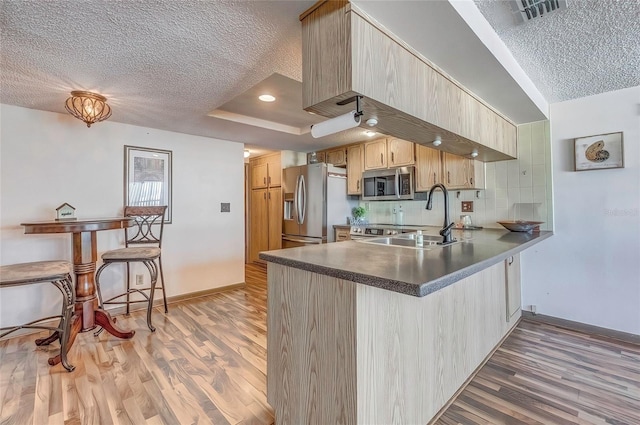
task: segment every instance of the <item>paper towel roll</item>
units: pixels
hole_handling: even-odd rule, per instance
[[[311,128],[312,137],[317,138],[323,137],[332,134],[357,127],[360,123],[361,119],[361,115],[356,115],[356,111],[354,110],[350,112],[314,125]]]

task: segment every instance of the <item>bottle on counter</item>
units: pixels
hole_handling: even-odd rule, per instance
[[[424,245],[424,237],[422,231],[423,230],[418,230],[416,236],[416,246],[419,247],[423,247]]]
[[[396,224],[400,226],[404,225],[403,214],[402,206],[400,205],[399,204],[398,210],[396,214]]]

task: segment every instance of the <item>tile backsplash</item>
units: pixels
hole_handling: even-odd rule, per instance
[[[470,215],[474,225],[490,228],[502,228],[496,221],[521,219],[526,220],[542,221],[541,230],[553,230],[553,220],[550,141],[550,128],[548,120],[518,126],[518,160],[485,163],[486,189],[478,191],[474,190],[449,191],[450,218],[458,223],[462,214]],[[444,220],[443,193],[438,190],[434,199],[433,210],[425,210],[427,200],[359,202],[368,209],[367,218],[370,223],[398,223],[398,211],[401,206],[404,224],[416,224],[441,226]],[[473,212],[462,212],[461,201],[473,201]],[[416,194],[419,198],[426,199],[426,194]]]

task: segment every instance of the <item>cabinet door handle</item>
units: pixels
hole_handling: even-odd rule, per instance
[[[267,185],[266,184],[267,182],[266,177],[263,177],[263,184]]]
[[[269,175],[268,179],[268,183],[271,184],[271,178]]]
[[[508,261],[508,265],[512,265],[512,264],[514,261],[514,257],[512,256],[510,257],[509,257]]]
[[[391,161],[393,165],[395,163],[394,156],[394,152],[392,152],[391,155]]]
[[[383,157],[383,153],[380,154],[381,160],[381,166],[384,162]]]
[[[471,176],[470,181],[471,186],[473,186],[473,176],[472,178]]]
[[[433,183],[436,184],[436,174],[434,171],[433,176]]]
[[[450,173],[448,170],[447,175],[447,181],[449,185],[450,183]]]
[[[357,182],[357,186],[356,187],[358,191],[360,188],[360,181],[358,178]]]
[[[263,197],[266,201],[266,193],[267,192],[263,193]]]
[[[268,199],[271,199],[271,194],[269,191],[268,195]]]

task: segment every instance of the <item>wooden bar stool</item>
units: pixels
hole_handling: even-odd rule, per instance
[[[67,352],[70,345],[69,339],[73,317],[75,298],[75,293],[71,277],[72,265],[65,261],[42,261],[2,266],[0,268],[0,288],[28,285],[38,283],[49,282],[59,289],[63,296],[62,313],[58,315],[39,319],[22,325],[0,328],[1,333],[0,338],[12,333],[20,329],[44,329],[54,331],[49,337],[35,340],[37,346],[47,345],[58,338],[61,346],[60,355],[60,360],[67,371],[73,371],[75,367],[69,364],[67,360]],[[55,327],[40,325],[40,322],[60,317],[59,325]],[[58,363],[57,356],[48,360],[49,365],[54,365]]]

